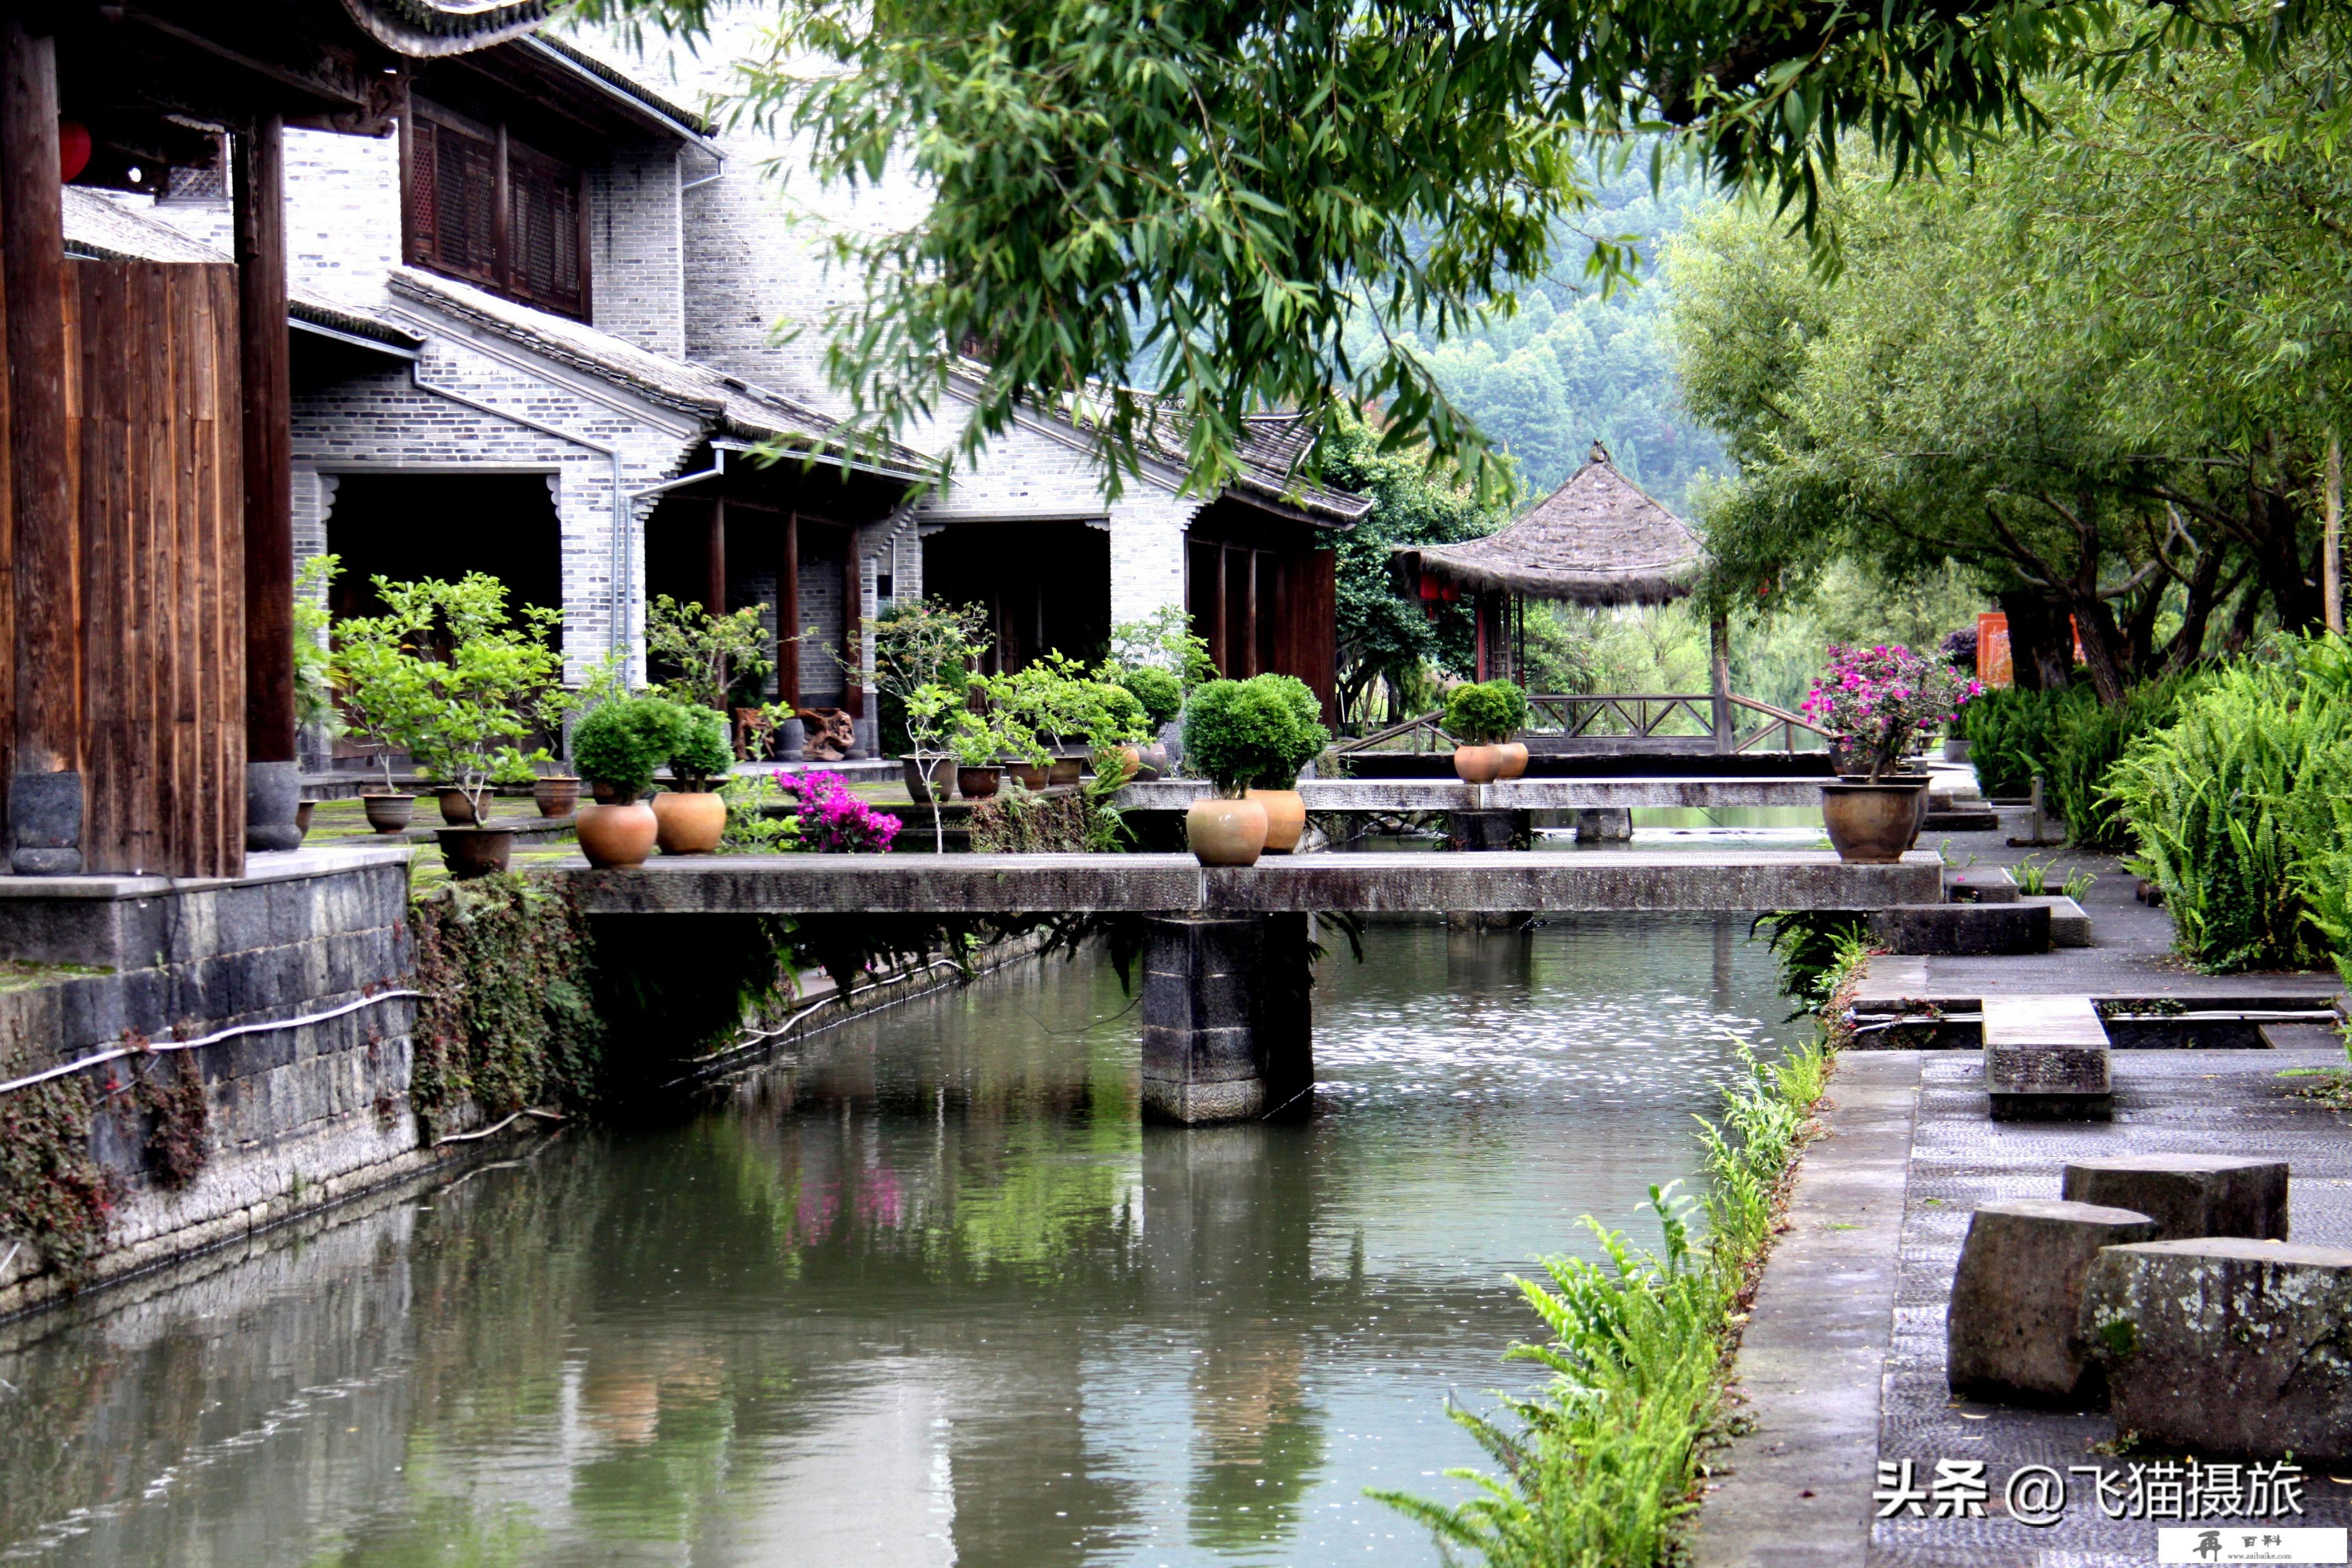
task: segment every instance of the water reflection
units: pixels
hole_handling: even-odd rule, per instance
[[[1525,1375],[1496,1357],[1528,1324],[1501,1275],[1541,1251],[1576,1245],[1579,1212],[1631,1219],[1647,1186],[1689,1167],[1689,1120],[1731,1068],[1733,1040],[1774,1040],[1769,961],[1727,921],[1560,922],[1526,934],[1454,937],[1433,924],[1373,927],[1367,963],[1329,965],[1318,995],[1318,1114],[1308,1123],[1182,1132],[1139,1126],[1131,1006],[1103,967],[1054,966],[838,1030],[687,1126],[628,1137],[570,1134],[525,1161],[97,1298],[78,1312],[0,1331],[0,1557],[56,1563],[912,1564],[1434,1563],[1426,1538],[1360,1495],[1368,1484],[1445,1491],[1436,1471],[1476,1458],[1441,1404]]]

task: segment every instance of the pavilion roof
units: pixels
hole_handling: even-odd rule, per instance
[[[1597,440],[1585,465],[1551,496],[1495,534],[1445,547],[1397,546],[1394,551],[1411,572],[1480,591],[1505,591],[1530,597],[1593,605],[1657,604],[1689,594],[1703,557],[1703,546],[1689,527],[1622,475]]]

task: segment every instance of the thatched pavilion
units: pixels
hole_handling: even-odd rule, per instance
[[[1665,603],[1691,593],[1702,562],[1703,546],[1689,527],[1616,470],[1601,443],[1595,441],[1585,464],[1549,497],[1495,534],[1448,547],[1396,547],[1396,557],[1410,591],[1433,602],[1470,599],[1475,614],[1477,678],[1520,677],[1525,668],[1524,602],[1530,598],[1599,607]],[[1731,749],[1727,628],[1719,617],[1711,626],[1712,726],[1717,750]]]

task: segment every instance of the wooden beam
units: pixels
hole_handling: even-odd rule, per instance
[[[844,706],[854,721],[865,717],[863,678],[860,670],[862,661],[858,649],[861,635],[862,579],[856,531],[846,529],[844,546],[844,596],[841,650],[845,667],[844,685]]]
[[[5,290],[13,542],[15,740],[9,807],[17,872],[79,872],[81,865],[81,682],[79,547],[68,433],[68,402],[55,39],[32,35],[19,17],[0,24],[0,290]]]
[[[779,699],[796,710],[801,705],[801,674],[798,525],[797,514],[787,512],[783,517],[778,591]]]
[[[293,650],[293,554],[290,461],[290,340],[287,324],[282,124],[270,116],[234,132],[234,247],[239,280],[239,356],[243,401],[244,556],[247,754],[250,763],[292,763],[297,758]]]

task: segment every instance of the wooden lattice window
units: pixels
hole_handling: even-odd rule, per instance
[[[519,143],[503,125],[488,125],[417,100],[406,129],[404,164],[404,246],[405,259],[415,265],[476,283],[519,301],[584,320],[589,309],[585,208],[579,170]]]

